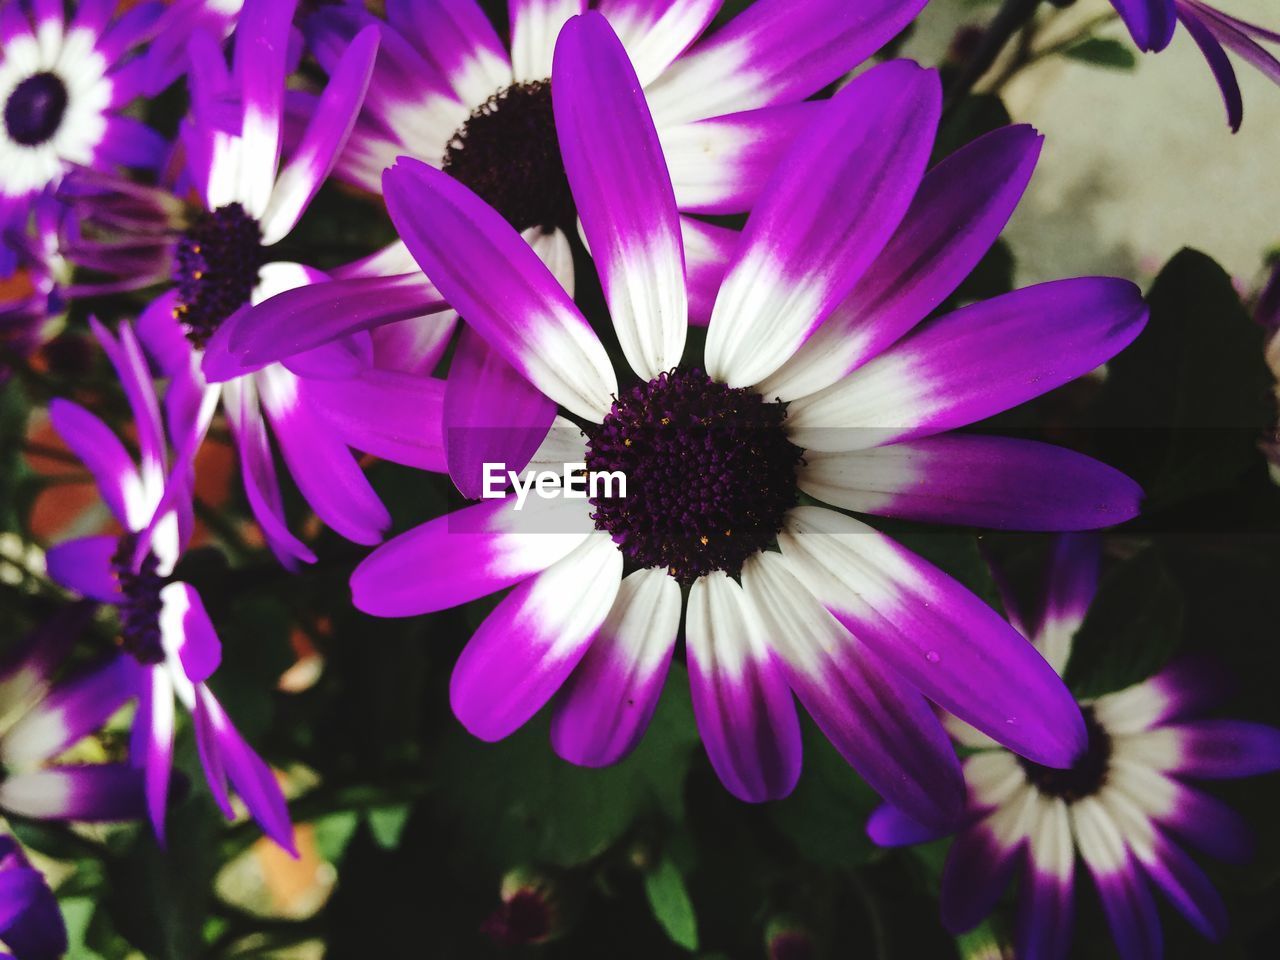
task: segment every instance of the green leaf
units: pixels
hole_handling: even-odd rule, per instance
[[[663,859],[644,879],[645,892],[656,919],[674,942],[691,951],[699,948],[695,913],[682,876],[674,864],[668,859]]]
[[[367,812],[366,818],[375,840],[383,849],[391,850],[397,848],[410,813],[410,806],[405,803],[371,809]]]
[[[861,828],[867,818],[880,802],[879,796],[859,777],[825,737],[807,717],[802,717],[803,749],[804,763],[799,784],[789,797],[767,805],[766,810],[776,825],[795,845],[802,856],[817,863],[850,870],[868,860],[876,850]]]
[[[1271,491],[1257,441],[1272,419],[1271,379],[1263,357],[1263,330],[1248,317],[1227,273],[1209,257],[1192,250],[1182,250],[1163,268],[1149,292],[1150,322],[1133,344],[1110,362],[1101,404],[1102,422],[1113,428],[1097,432],[1102,458],[1132,476],[1146,491],[1145,515],[1190,506],[1196,498],[1211,497],[1215,511],[1226,501],[1242,509],[1247,496],[1262,496],[1257,490]],[[1193,522],[1200,511],[1190,511],[1188,520]]]
[[[1069,58],[1107,68],[1119,70],[1131,70],[1136,66],[1137,60],[1135,53],[1126,43],[1110,38],[1088,37],[1062,50],[1063,55]]]
[[[341,861],[348,845],[359,823],[359,816],[353,811],[342,811],[319,818],[312,822],[316,845],[320,856],[328,862],[336,864]],[[370,816],[370,826],[376,835],[377,831]]]
[[[1069,686],[1078,696],[1089,697],[1124,688],[1147,679],[1161,667],[1177,649],[1182,638],[1185,604],[1183,592],[1173,577],[1159,548],[1152,547],[1111,571],[1100,583],[1098,593],[1076,635],[1066,677]]]
[[[593,857],[621,838],[641,814],[656,814],[677,822],[683,817],[683,781],[697,740],[686,679],[679,665],[673,665],[657,710],[638,748],[618,765],[597,769],[575,767],[558,758],[550,748],[546,711],[508,739],[494,744],[482,743],[453,723],[434,766],[440,782],[451,786],[439,795],[452,826],[479,857],[500,870],[515,862],[543,861],[572,866]]]

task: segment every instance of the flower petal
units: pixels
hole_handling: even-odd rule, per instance
[[[1163,938],[1156,905],[1147,883],[1126,847],[1124,837],[1111,815],[1097,798],[1090,797],[1072,806],[1071,812],[1073,829],[1081,856],[1092,875],[1118,951],[1127,960],[1155,960],[1163,955]]]
[[[493,94],[512,84],[512,70],[507,54],[486,14],[475,0],[388,0],[386,8],[390,23],[405,36],[417,40],[419,50],[441,72],[460,101],[471,107],[479,106]]]
[[[736,230],[681,216],[682,239],[685,255],[689,320],[691,324],[704,327],[709,323],[716,297],[728,268],[734,257],[741,234]]]
[[[284,98],[290,28],[298,0],[279,0],[275,2],[249,2],[241,13],[235,33],[234,63],[243,105],[239,175],[235,196],[250,215],[260,220],[267,209],[280,158]]]
[[[515,82],[526,82],[547,80],[551,77],[555,42],[566,20],[587,11],[587,0],[510,0],[509,7],[511,57]]]
[[[1059,960],[1067,955],[1073,927],[1074,913],[1075,848],[1067,805],[1060,798],[1042,803],[1042,812],[1035,829],[1028,835],[1027,870],[1022,880],[1016,934],[1017,956],[1026,960]]]
[[[707,373],[733,386],[752,386],[778,369],[817,328],[879,254],[905,214],[924,173],[940,113],[941,95],[938,75],[907,61],[892,61],[864,73],[826,103],[791,145],[749,217],[735,262],[731,265],[715,305],[706,343]]]
[[[1219,87],[1227,114],[1228,124],[1233,132],[1239,131],[1243,118],[1243,101],[1238,79],[1235,70],[1220,41],[1198,13],[1194,13],[1186,7],[1181,7],[1178,16],[1200,49]],[[1167,2],[1167,0],[1149,0],[1149,2]]]
[[[281,170],[262,221],[263,245],[273,245],[289,233],[332,168],[352,131],[372,75],[379,39],[377,27],[369,26],[360,32],[344,54],[315,107],[311,119],[287,165]]]
[[[556,404],[538,390],[470,328],[465,326],[458,338],[443,399],[443,416],[445,451],[450,475],[459,491],[469,499],[479,499],[483,493],[485,464],[503,464],[502,470],[523,471],[545,437],[556,415]]]
[[[808,452],[796,479],[800,488],[811,496],[838,507],[865,513],[931,522],[1021,530],[1064,530],[1104,528],[1132,518],[1138,513],[1142,490],[1124,474],[1083,454],[1036,441],[976,435],[947,435],[841,453]]]
[[[902,222],[878,258],[812,337],[776,372],[760,385],[764,394],[788,400],[814,392],[833,383],[885,349],[937,308],[974,269],[1001,232],[1029,183],[1044,138],[1028,125],[1004,127],[978,138],[927,172]]]
[[[1223,779],[1255,776],[1280,770],[1280,729],[1258,723],[1226,719],[1188,721],[1161,729],[1175,733],[1178,743],[1178,757],[1171,771],[1188,777],[1206,779]]]
[[[203,682],[216,670],[221,660],[221,643],[197,590],[189,584],[174,581],[163,587],[158,595],[163,606],[159,615],[159,624],[166,651],[178,659],[188,680],[194,683]]]
[[[60,819],[113,822],[138,818],[144,811],[142,779],[138,772],[125,764],[95,764],[79,766],[57,767],[12,775],[0,783],[0,807],[9,813],[37,819]]]
[[[807,449],[847,449],[939,433],[1004,411],[1092,371],[1133,341],[1145,325],[1149,313],[1136,286],[1123,279],[1092,277],[1049,282],[976,303],[926,323],[849,376],[818,393],[794,401],[787,411],[794,442]]]
[[[202,684],[196,687],[198,711],[202,712],[217,749],[221,767],[254,818],[268,835],[281,847],[296,857],[297,853],[293,839],[293,830],[284,796],[272,770],[245,741],[208,688]]]
[[[600,13],[591,12],[568,22],[556,45],[553,94],[556,124],[565,170],[624,355],[641,378],[649,379],[679,363],[688,327],[688,309],[679,217],[662,150],[642,92],[623,46]]]
[[[682,211],[706,214],[729,214],[746,212],[751,209],[791,143],[822,108],[822,102],[802,102],[758,109],[663,128],[659,133],[663,152],[670,170],[677,205]]]
[[[309,563],[316,561],[314,553],[288,530],[274,459],[258,399],[254,377],[243,377],[223,384],[223,403],[228,423],[239,454],[243,485],[250,508],[269,546],[282,564],[290,569],[297,560]]]
[[[600,0],[596,5],[623,43],[642,85],[647,85],[659,76],[708,26],[723,4],[723,0]]]
[[[839,0],[757,0],[727,24],[680,58],[646,89],[655,117],[661,127],[775,104],[803,100],[850,71],[904,29],[924,6],[926,0],[867,0],[857,3]]]
[[[229,334],[228,350],[248,370],[286,358],[359,331],[440,312],[446,304],[435,287],[419,273],[382,277],[356,277],[303,286],[278,294],[250,308]]]
[[[134,693],[134,667],[121,655],[114,655],[107,660],[55,686],[51,692],[13,724],[0,742],[0,755],[6,764],[22,765],[39,763],[60,753],[99,727]]]
[[[640,741],[657,705],[675,645],[682,604],[680,591],[675,581],[658,568],[637,571],[623,579],[614,603],[589,649],[561,689],[552,715],[551,736],[554,751],[569,762],[592,767],[604,766],[620,760]]]
[[[960,766],[950,741],[927,701],[882,664],[866,646],[849,633],[791,574],[779,554],[761,553],[747,560],[740,576],[745,597],[753,604],[780,659],[791,688],[832,744],[879,794],[917,820],[936,825],[953,824],[965,805],[965,788]]]
[[[712,765],[724,786],[736,797],[750,803],[785,797],[794,789],[801,769],[801,744],[799,723],[794,702],[779,665],[767,648],[763,625],[744,597],[743,590],[722,571],[695,580],[689,592],[686,633],[689,676],[695,720]]]
[[[1164,49],[1171,41],[1176,25],[1176,6],[1174,0],[1111,0],[1113,6],[1120,15],[1137,46],[1145,52],[1156,52]]]
[[[797,577],[842,624],[927,697],[1016,752],[1036,762],[1055,767],[1069,766],[1086,746],[1087,738],[1079,707],[1057,675],[1034,648],[988,606],[940,570],[860,522],[823,508],[797,507],[790,512],[778,537],[782,552]]]
[[[50,548],[45,557],[47,574],[55,582],[84,596],[105,603],[120,603],[123,599],[113,568],[113,559],[120,547],[120,537],[106,535],[80,538],[62,542]]]
[[[599,421],[608,410],[618,387],[609,359],[595,333],[537,255],[503,218],[454,178],[412,159],[402,158],[384,176],[386,202],[393,221],[416,259],[453,307],[520,372],[546,394],[573,413]]]
[[[123,444],[99,418],[74,402],[60,397],[50,400],[49,415],[51,424],[65,443],[82,461],[92,474],[104,501],[122,526],[130,528],[146,524],[146,498],[138,471]]]
[[[921,823],[886,802],[874,810],[866,825],[866,833],[873,842],[882,847],[892,847],[912,845],[933,841],[946,835],[947,831]]]
[[[302,399],[298,378],[279,365],[271,365],[255,375],[263,407],[271,423],[290,472],[307,502],[327,525],[351,541],[364,544],[378,544],[391,518],[348,448],[328,429],[327,425]]]
[[[386,460],[435,472],[446,470],[442,413],[446,389],[443,381],[423,375],[371,368],[350,379],[300,381],[299,386],[306,401],[346,445]]]
[[[595,530],[587,509],[573,501],[531,499],[519,510],[515,496],[500,500],[487,501],[432,520],[394,538],[370,554],[355,570],[351,579],[354,606],[369,614],[388,617],[411,616],[455,606],[515,584],[533,574],[547,569],[579,546]]]
[[[608,615],[622,580],[622,555],[606,534],[595,534],[547,570],[517,587],[497,605],[477,630],[458,659],[450,683],[450,701],[456,716],[472,734],[488,742],[502,739],[521,727],[555,694],[584,655]]]

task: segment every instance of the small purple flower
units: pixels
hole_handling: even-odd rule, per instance
[[[1204,718],[1203,713],[1221,699],[1221,676],[1202,661],[1180,660],[1144,682],[1082,703],[1089,735],[1089,747],[1069,769],[1051,769],[1015,756],[969,725],[948,717],[948,727],[959,743],[973,751],[963,762],[969,797],[968,816],[949,853],[942,880],[941,905],[944,924],[957,934],[975,926],[991,912],[1019,867],[1023,866],[1015,952],[1021,960],[1054,960],[1067,956],[1074,913],[1077,853],[1096,884],[1119,954],[1127,960],[1162,956],[1162,936],[1152,885],[1208,939],[1218,941],[1227,927],[1226,909],[1206,875],[1181,847],[1183,842],[1219,859],[1238,863],[1252,855],[1251,831],[1234,811],[1186,781],[1254,776],[1280,769],[1280,730],[1251,722]],[[1096,590],[1100,546],[1095,536],[1074,535],[1059,540],[1043,610],[1032,619],[1015,616],[1016,625],[1058,671],[1066,669],[1072,641]],[[885,846],[932,840],[936,833],[893,807],[881,807],[867,826],[872,839]]]
[[[555,49],[554,115],[567,175],[623,354],[641,383],[623,390],[603,345],[559,281],[510,223],[452,176],[405,158],[384,175],[388,208],[409,250],[468,324],[450,372],[476,413],[472,420],[542,446],[533,461],[632,472],[629,502],[493,499],[411,530],[373,552],[351,579],[356,606],[378,616],[408,616],[443,609],[513,586],[464,649],[451,678],[451,705],[464,726],[486,741],[506,737],[552,700],[552,745],[567,760],[591,766],[616,762],[639,741],[654,709],[676,644],[683,608],[695,716],[714,767],[732,793],[753,802],[787,795],[800,775],[800,734],[793,693],[847,758],[878,790],[933,822],[946,822],[964,803],[958,762],[925,697],[945,705],[1035,761],[1068,767],[1087,742],[1080,711],[1054,672],[994,611],[938,569],[843,512],[798,503],[801,492],[845,509],[918,519],[1030,529],[1092,528],[1132,517],[1141,493],[1129,479],[1093,460],[1039,443],[944,433],[1011,407],[1094,369],[1138,335],[1147,311],[1133,284],[1103,277],[1036,286],[921,323],[970,271],[1001,230],[1031,175],[1041,138],[1026,126],[993,132],[925,173],[942,104],[938,75],[902,60],[872,68],[815,111],[758,200],[714,302],[702,367],[679,367],[688,331],[688,291],[679,216],[656,129],[625,50],[602,15],[590,13],[567,23]],[[447,396],[440,417],[460,476],[476,479],[490,449],[474,430],[452,430]],[[279,330],[247,335],[244,349],[270,351]],[[545,427],[558,408],[587,425]]]
[[[1238,131],[1243,118],[1243,102],[1234,69],[1227,55],[1228,50],[1245,60],[1275,82],[1280,84],[1280,62],[1258,42],[1280,43],[1279,33],[1228,15],[1203,0],[1111,0],[1138,47],[1145,52],[1157,52],[1166,48],[1172,39],[1177,23],[1181,22],[1200,48],[1221,90],[1232,132]]]
[[[157,834],[162,840],[173,756],[175,698],[192,714],[201,761],[213,796],[228,819],[235,815],[227,793],[228,778],[268,836],[292,852],[292,831],[284,799],[272,771],[244,741],[206,684],[220,662],[221,644],[196,589],[170,577],[190,535],[193,522],[192,492],[194,454],[213,414],[214,395],[197,383],[194,370],[172,382],[165,396],[163,417],[143,352],[128,323],[120,326],[118,340],[94,320],[94,332],[120,377],[136,423],[140,462],[135,464],[122,443],[100,419],[75,403],[58,397],[49,405],[52,425],[93,474],[104,501],[125,533],[65,540],[47,551],[49,577],[86,597],[115,607],[119,618],[120,640],[139,700],[133,728],[132,757],[145,773],[147,807]]]
[[[37,203],[27,226],[9,229],[0,240],[0,257],[8,255],[11,268],[0,275],[12,274],[14,269],[22,270],[26,282],[11,295],[0,298],[0,383],[7,379],[13,364],[23,362],[54,334],[67,303],[62,284],[69,271],[59,251],[59,221],[62,208],[54,203]]]
[[[272,260],[269,251],[295,227],[346,141],[367,87],[378,45],[377,30],[361,32],[350,44],[290,151],[284,149],[283,119],[294,1],[248,0],[239,16],[230,64],[218,36],[196,28],[189,43],[191,111],[179,129],[186,165],[168,190],[92,175],[76,176],[64,194],[82,222],[106,226],[108,241],[84,237],[70,253],[86,265],[172,283],[138,318],[138,335],[166,374],[195,383],[199,390],[220,394],[238,451],[249,505],[271,549],[286,566],[315,561],[314,553],[288,529],[270,439],[272,434],[306,501],[329,527],[356,543],[377,544],[391,519],[349,449],[319,416],[307,395],[308,377],[344,379],[366,366],[371,352],[369,334],[361,333],[239,376],[236,370],[218,386],[207,386],[199,370],[210,368],[232,319],[254,302],[324,277],[320,272],[298,263]],[[199,204],[193,211],[183,201],[192,192]]]
[[[56,960],[66,953],[68,946],[67,932],[56,899],[41,873],[32,866],[13,837],[3,836],[0,840],[0,944],[0,960]]]
[[[127,659],[117,654],[106,658],[62,680],[57,679],[69,651],[92,617],[92,604],[81,603],[63,610],[29,634],[0,667],[0,760],[5,772],[0,779],[0,810],[30,818],[110,821],[132,819],[145,815],[142,777],[127,764],[49,764],[51,760],[100,727],[134,694],[133,675]]]
[[[81,3],[69,23],[62,2],[13,0],[0,6],[0,106],[3,112],[0,143],[0,229],[24,223],[34,199],[56,184],[72,164],[107,169],[119,166],[150,168],[162,157],[166,145],[159,134],[122,111],[143,91],[136,48],[144,41],[162,5],[142,2],[116,18],[115,3],[103,0]]]

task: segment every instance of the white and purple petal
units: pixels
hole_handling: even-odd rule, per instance
[[[657,705],[675,645],[681,611],[681,593],[675,581],[659,568],[637,571],[623,579],[614,603],[591,645],[558,694],[552,715],[551,738],[556,753],[570,762],[587,766],[604,766],[620,760],[640,741]]]
[[[686,644],[693,709],[698,729],[712,765],[724,786],[735,796],[749,803],[784,798],[794,789],[801,769],[801,741],[797,711],[779,662],[770,651],[758,614],[746,601],[741,587],[721,571],[699,578],[690,588],[686,625]]]
[[[853,449],[944,432],[1004,411],[1091,372],[1132,342],[1146,324],[1148,310],[1136,285],[1117,278],[1089,277],[1045,283],[976,303],[926,323],[850,375],[818,393],[795,400],[787,412],[795,443],[807,449]]]
[[[965,805],[964,779],[951,743],[928,702],[852,635],[796,580],[778,554],[765,552],[748,559],[741,571],[742,588],[747,601],[754,606],[796,696],[847,762],[884,798],[916,820],[938,826],[953,824]]]
[[[794,574],[842,624],[927,697],[1016,752],[1036,762],[1055,767],[1069,766],[1086,747],[1086,732],[1079,708],[1059,677],[1032,646],[981,600],[940,570],[858,521],[819,507],[798,507],[789,512],[779,536],[780,547]]]
[[[981,260],[1006,224],[1027,186],[1044,140],[1032,127],[1022,125],[1002,128],[975,140],[928,171],[900,225],[874,263],[810,339],[776,372],[761,384],[762,393],[788,400],[814,392],[839,380],[904,335],[950,296]]]
[[[986,436],[947,435],[846,452],[808,452],[796,478],[801,490],[820,500],[852,511],[923,521],[1022,530],[1094,529],[1120,523],[1137,515],[1141,489],[1124,474],[1083,454],[1036,441]]]
[[[568,22],[556,45],[553,94],[556,127],[566,173],[623,353],[640,377],[649,380],[680,362],[688,327],[688,308],[679,216],[662,149],[639,84],[624,48],[602,15],[592,12]]]
[[[494,742],[513,733],[541,709],[569,677],[602,627],[616,597],[622,578],[623,556],[606,534],[594,534],[548,569],[517,587],[500,602],[475,632],[457,661],[450,682],[450,702],[457,718],[475,737]]]
[[[548,568],[582,544],[595,529],[586,506],[566,500],[543,500],[532,496],[519,511],[514,495],[503,500],[490,500],[432,520],[390,540],[368,556],[355,570],[350,581],[355,607],[376,616],[412,616],[455,606],[500,590]]]
[[[519,234],[496,212],[457,180],[420,162],[403,157],[383,177],[388,210],[409,249],[451,305],[517,369],[547,395],[572,412],[598,422],[609,409],[618,386],[609,359],[599,339],[547,267]]]
[[[940,113],[941,91],[937,74],[907,61],[892,61],[869,70],[821,107],[792,143],[749,217],[739,250],[721,288],[708,329],[706,348],[707,373],[731,386],[749,386],[769,376],[791,356],[847,294],[883,248],[905,214],[924,173]]]

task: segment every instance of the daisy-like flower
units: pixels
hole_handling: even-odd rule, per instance
[[[235,816],[227,791],[228,779],[265,832],[284,848],[293,851],[291,827],[284,799],[273,773],[242,738],[206,683],[221,661],[221,643],[195,588],[170,576],[192,532],[193,457],[213,412],[213,395],[192,377],[175,379],[166,392],[164,418],[140,344],[127,323],[120,326],[118,339],[94,320],[93,331],[119,375],[136,424],[140,459],[136,465],[119,439],[96,416],[73,402],[59,397],[50,404],[49,415],[55,429],[93,474],[103,499],[124,533],[74,538],[51,547],[46,558],[50,578],[85,597],[117,608],[121,646],[132,669],[139,702],[133,725],[132,756],[145,774],[147,809],[158,837],[162,840],[172,765],[175,724],[175,698],[192,714],[201,761],[214,798],[228,818]]]
[[[0,811],[31,818],[113,821],[137,818],[145,814],[142,777],[132,766],[122,763],[80,764],[50,762],[103,724],[135,693],[131,668],[124,656],[112,655],[63,680],[58,678],[73,644],[92,617],[93,604],[78,604],[64,609],[30,633],[0,666],[0,765]]]
[[[12,0],[0,6],[0,104],[4,107],[0,132],[0,228],[24,221],[34,200],[57,183],[72,164],[101,168],[153,166],[162,156],[166,144],[159,134],[121,111],[143,91],[143,61],[135,53],[161,9],[158,3],[142,3],[116,18],[114,0],[91,0],[78,4],[75,16],[67,23],[62,0]]]
[[[33,868],[18,843],[11,836],[0,836],[0,960],[54,960],[64,955],[68,947],[67,932],[55,897],[41,872]]]
[[[365,31],[351,43],[285,163],[281,166],[283,106],[286,94],[287,48],[296,1],[249,0],[238,21],[231,65],[213,35],[197,30],[190,43],[191,114],[181,125],[181,140],[187,156],[185,175],[194,186],[200,207],[189,211],[174,194],[98,178],[77,180],[85,206],[121,231],[120,246],[88,240],[83,245],[98,262],[121,258],[146,265],[160,256],[171,272],[172,285],[139,316],[137,332],[167,374],[186,377],[230,317],[276,292],[323,278],[321,273],[298,263],[270,260],[270,248],[289,234],[314,196],[346,139],[366,89],[378,45],[377,31]],[[349,449],[317,417],[301,396],[305,376],[346,376],[368,359],[369,335],[359,333],[343,342],[223,382],[219,391],[238,450],[248,501],[270,547],[286,565],[315,561],[314,553],[288,530],[269,437],[274,434],[288,468],[307,502],[327,525],[346,538],[362,544],[378,543],[390,519]],[[85,223],[95,216],[85,209]]]
[[[1280,769],[1280,730],[1256,723],[1202,717],[1220,698],[1223,684],[1217,671],[1198,661],[1181,659],[1142,683],[1082,703],[1090,743],[1070,769],[1051,769],[1008,753],[986,736],[951,717],[948,724],[958,742],[975,751],[963,762],[969,797],[968,820],[950,850],[942,879],[941,906],[944,924],[957,933],[972,928],[990,913],[1019,868],[1023,868],[1015,949],[1020,960],[1049,960],[1066,956],[1070,947],[1077,853],[1093,879],[1120,955],[1127,960],[1153,960],[1162,956],[1162,934],[1152,884],[1208,939],[1219,940],[1227,927],[1225,906],[1202,870],[1182,848],[1180,840],[1222,860],[1239,861],[1251,856],[1251,831],[1231,808],[1185,781],[1253,776]],[[1065,670],[1075,634],[1096,591],[1100,542],[1092,535],[1068,535],[1057,544],[1042,608],[1026,617],[1006,598],[1014,623],[1059,672]],[[919,842],[936,834],[892,807],[875,812],[867,828],[874,841],[886,845]]]
[[[942,572],[842,512],[798,503],[802,491],[846,508],[915,518],[1035,528],[1104,525],[1133,515],[1139,493],[1129,479],[1087,458],[1034,442],[936,435],[1005,409],[1095,368],[1138,334],[1147,312],[1134,286],[1111,278],[1064,281],[1026,290],[916,325],[959,284],[999,232],[1030,177],[1040,138],[1025,126],[992,133],[925,175],[940,110],[938,75],[901,60],[871,69],[822,106],[797,138],[759,199],[715,303],[702,366],[679,367],[689,328],[678,210],[655,128],[628,57],[604,17],[590,12],[565,26],[556,49],[555,119],[568,178],[623,352],[640,383],[622,390],[601,341],[549,270],[508,222],[459,181],[423,163],[403,159],[384,176],[389,211],[408,247],[451,304],[518,375],[503,381],[475,376],[465,355],[451,367],[494,427],[519,426],[529,384],[583,427],[562,418],[534,460],[627,474],[627,498],[487,501],[412,529],[373,552],[352,576],[354,603],[375,616],[405,616],[440,610],[514,585],[474,635],[452,673],[451,706],[469,731],[488,741],[506,737],[556,696],[551,728],[554,748],[572,762],[597,766],[617,760],[637,742],[654,709],[676,642],[687,588],[686,643],[696,718],[713,765],[735,795],[753,801],[784,796],[799,777],[800,741],[793,691],[845,756],[882,793],[935,823],[952,815],[963,799],[958,764],[926,696],[1037,761],[1067,767],[1086,743],[1080,712],[1053,671],[996,613]],[[464,433],[449,438],[477,476],[485,449]]]
[[[1222,93],[1230,126],[1233,132],[1238,130],[1243,118],[1243,102],[1235,71],[1227,55],[1227,50],[1240,57],[1280,85],[1280,62],[1258,42],[1280,43],[1280,33],[1226,14],[1203,0],[1111,0],[1138,47],[1145,52],[1160,52],[1171,42],[1177,23],[1181,22],[1201,50]]]
[[[325,7],[305,24],[320,65],[334,70],[338,53],[358,30],[376,23],[384,36],[364,109],[333,174],[370,191],[381,192],[381,172],[398,156],[411,156],[443,170],[484,198],[530,243],[570,293],[575,289],[573,259],[567,236],[575,231],[577,215],[564,170],[551,103],[553,49],[562,24],[588,8],[587,0],[514,0],[509,4],[511,44],[506,48],[476,0],[394,0],[386,5],[387,22],[378,21],[358,3]],[[653,112],[681,212],[718,214],[747,212],[783,151],[817,105],[803,100],[850,71],[901,31],[925,4],[920,0],[758,0],[709,37],[701,37],[721,7],[721,0],[603,0],[592,5],[609,20],[629,51]],[[400,242],[335,273],[335,283],[287,292],[242,318],[239,335],[295,321],[298,344],[317,342],[335,325],[355,329],[372,326],[378,368],[419,374],[432,372],[452,339],[458,314],[441,308],[438,293]],[[684,215],[679,219],[685,255],[690,319],[704,325],[737,232]],[[489,377],[511,379],[501,356],[464,334],[481,370]],[[452,468],[453,479],[468,496],[479,495],[475,481]],[[449,406],[461,414],[473,410],[466,398],[454,397]],[[365,440],[393,458],[384,437]],[[368,397],[342,397],[376,403],[381,392],[370,389]],[[340,404],[321,398],[327,409]]]

